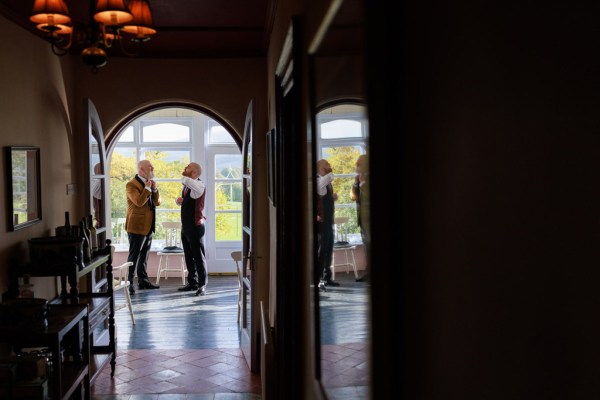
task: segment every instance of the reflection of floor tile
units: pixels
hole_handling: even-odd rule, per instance
[[[368,315],[369,311],[368,302],[368,284],[361,282],[355,282],[353,275],[342,273],[336,276],[336,280],[340,283],[340,287],[329,287],[326,292],[319,292],[319,308],[321,320],[320,329],[321,345],[329,345],[342,346],[336,352],[343,352],[350,351],[344,347],[350,347],[357,350],[365,347],[368,341],[369,324]]]
[[[368,375],[366,347],[359,343],[345,343],[340,345],[326,345],[322,346],[321,358],[322,378],[323,383],[326,388],[341,388],[362,386],[366,384]]]

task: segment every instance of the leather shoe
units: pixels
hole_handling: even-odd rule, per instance
[[[128,287],[128,288],[130,295],[135,295],[135,291],[134,286],[130,284]]]
[[[143,282],[139,282],[138,285],[139,289],[158,289],[159,287],[159,286],[154,284],[149,281],[141,281]]]
[[[207,293],[206,292],[205,286],[201,286],[203,287],[198,288],[195,294],[195,296],[203,296]]]
[[[327,280],[325,283],[326,287],[327,286],[337,287],[341,285],[337,282],[332,280]]]
[[[177,290],[181,292],[190,291],[194,291],[198,289],[198,286],[196,285],[186,284],[188,285],[178,288]]]

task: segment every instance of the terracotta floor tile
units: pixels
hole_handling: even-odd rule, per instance
[[[161,281],[161,288],[155,291],[138,291],[132,298],[136,315],[136,325],[132,327],[127,308],[117,311],[115,315],[117,327],[117,350],[115,376],[110,376],[110,366],[105,367],[92,386],[92,400],[216,400],[260,400],[261,383],[259,375],[251,373],[239,347],[239,336],[236,317],[237,308],[237,277],[226,277],[227,283],[234,286],[235,290],[220,291],[217,283],[217,278],[211,279],[212,296],[206,296],[201,303],[188,296],[183,296],[175,290],[181,282]],[[208,317],[208,311],[204,311],[203,307],[213,308],[216,303],[210,303],[211,298],[215,301],[227,302],[225,306],[219,302],[219,308],[227,311],[211,315],[212,320],[208,324],[201,318]],[[228,344],[222,347],[213,344]],[[124,299],[116,299],[117,303]],[[166,345],[162,349],[159,344]]]

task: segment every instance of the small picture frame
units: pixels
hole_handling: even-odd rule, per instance
[[[39,147],[17,146],[12,147],[5,147],[5,156],[7,168],[7,219],[9,231],[15,231],[40,222],[42,217],[41,198],[40,157],[40,151]]]

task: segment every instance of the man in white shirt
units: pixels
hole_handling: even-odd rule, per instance
[[[182,180],[183,188],[181,197],[177,198],[176,203],[181,206],[181,217],[182,227],[181,236],[188,273],[187,278],[188,284],[178,289],[178,291],[195,291],[196,296],[201,296],[205,295],[208,278],[206,263],[204,241],[205,227],[204,223],[205,217],[204,213],[205,195],[205,184],[200,178],[202,170],[199,164],[192,162],[185,167]]]
[[[329,286],[339,286],[338,282],[332,280],[332,273],[331,269],[334,241],[334,214],[335,212],[334,203],[338,195],[334,193],[332,184],[334,177],[331,166],[327,160],[322,159],[317,161],[317,192],[318,196],[317,207],[318,241],[318,249],[317,276],[320,280],[319,287],[323,288],[322,284]]]

